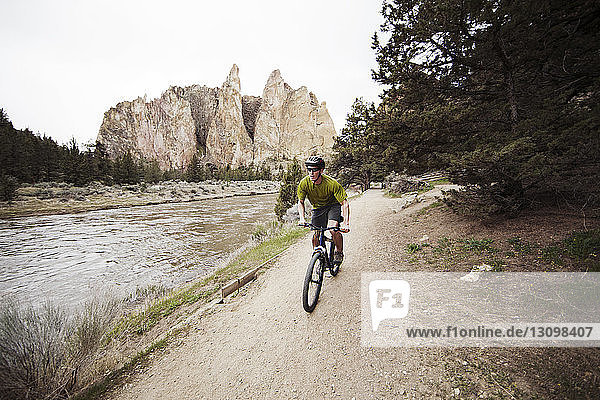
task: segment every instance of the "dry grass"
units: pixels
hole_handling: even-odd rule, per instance
[[[68,397],[76,384],[79,370],[84,366],[90,355],[96,351],[101,338],[115,313],[115,303],[107,302],[94,302],[87,305],[83,312],[71,319],[63,309],[47,304],[38,309],[32,307],[24,308],[15,299],[7,299],[0,307],[0,391],[5,398],[18,399],[56,399]]]

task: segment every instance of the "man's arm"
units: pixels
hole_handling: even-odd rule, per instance
[[[298,209],[299,215],[300,221],[299,219],[299,224],[304,224],[306,223],[305,218],[305,209],[304,200],[299,200],[298,203]]]
[[[349,203],[347,199],[344,199],[341,204],[343,220],[341,226],[340,224],[340,229],[349,232],[350,228],[349,227],[349,217],[350,219]]]

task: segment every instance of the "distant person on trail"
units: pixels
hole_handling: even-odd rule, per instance
[[[299,225],[305,225],[305,207],[304,202],[307,197],[313,206],[311,224],[322,228],[331,227],[339,227],[342,232],[349,232],[349,203],[347,199],[347,195],[343,187],[333,178],[324,174],[325,163],[322,157],[316,156],[311,156],[305,162],[306,167],[309,175],[303,178],[300,182],[297,189],[298,203],[298,209],[300,218]],[[331,231],[334,244],[336,248],[334,254],[334,262],[340,265],[343,260],[343,235],[338,231]],[[313,239],[313,245],[318,247],[318,232],[315,232]]]

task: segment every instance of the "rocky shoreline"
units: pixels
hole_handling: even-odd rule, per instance
[[[107,186],[97,182],[81,187],[74,186],[70,184],[49,182],[22,187],[18,189],[16,199],[10,203],[6,202],[0,202],[0,219],[42,215],[74,213],[97,210],[169,203],[188,202],[209,199],[248,195],[270,194],[278,192],[280,183],[273,181],[210,181],[198,182],[167,181],[154,184],[117,185]]]

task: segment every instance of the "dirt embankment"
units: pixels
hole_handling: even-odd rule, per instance
[[[93,183],[83,187],[79,187],[64,183],[42,183],[30,186],[25,186],[18,189],[16,200],[10,203],[6,202],[0,202],[0,218],[5,218],[63,213],[72,213],[95,210],[167,203],[186,202],[206,199],[245,195],[276,193],[279,189],[279,182],[269,181],[239,181],[223,182],[219,181],[193,182],[167,181],[155,184],[144,184],[107,186],[99,183]]]
[[[308,237],[294,245],[248,288],[211,312],[190,318],[190,330],[180,343],[155,358],[151,365],[109,396],[114,399],[290,398],[295,399],[330,398],[349,399],[446,398],[595,398],[600,391],[600,350],[593,348],[373,348],[361,345],[360,279],[363,271],[467,271],[481,259],[483,252],[458,256],[451,252],[436,259],[438,253],[422,251],[417,254],[407,251],[410,244],[421,243],[446,243],[468,238],[492,240],[498,247],[511,246],[511,237],[527,238],[531,248],[545,246],[581,227],[582,220],[573,216],[530,213],[505,222],[492,224],[473,221],[454,215],[429,194],[410,205],[403,199],[386,199],[380,191],[371,190],[351,202],[351,232],[345,236],[346,257],[339,274],[334,278],[326,278],[318,305],[312,314],[305,313],[301,304],[301,288],[305,271],[312,249]],[[521,254],[505,254],[504,270],[526,270],[529,262],[515,263]],[[545,267],[537,264],[531,271]]]

